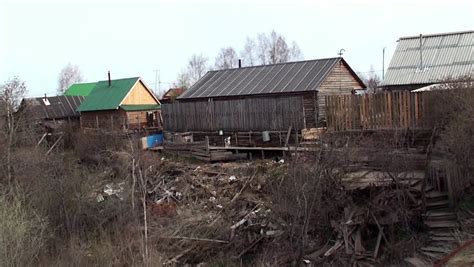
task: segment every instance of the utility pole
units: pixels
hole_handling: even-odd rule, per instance
[[[157,69],[154,70],[155,74],[155,84],[154,88],[155,92],[155,95],[158,96],[159,88],[158,80],[159,74],[159,70]]]
[[[383,52],[382,67],[382,80],[384,80],[384,69],[385,71],[384,65],[385,51],[386,47],[383,48]]]

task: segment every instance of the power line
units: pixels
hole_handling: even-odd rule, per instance
[[[382,68],[381,70],[375,70],[360,72],[362,71],[356,71],[356,73],[362,73],[360,74],[367,73],[382,72],[383,72]]]

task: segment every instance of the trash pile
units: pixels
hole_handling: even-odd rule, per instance
[[[345,207],[341,219],[331,221],[331,225],[335,232],[334,238],[328,241],[324,247],[306,256],[309,261],[316,263],[327,262],[331,257],[345,260],[356,266],[370,266],[379,263],[383,253],[391,254],[395,250],[399,255],[410,254],[419,244],[413,234],[423,227],[420,219],[422,202],[422,195],[418,186],[424,181],[417,172],[409,173],[403,172],[394,177],[392,183],[387,183],[387,177],[383,178],[379,172],[373,177],[367,174],[371,172],[365,172],[363,187],[360,179],[356,179],[353,173],[348,173],[342,180],[348,191],[352,200],[352,205]],[[407,240],[399,235],[414,236]]]
[[[197,264],[205,261],[214,256],[233,259],[241,259],[244,255],[253,253],[260,248],[262,244],[277,238],[283,233],[279,223],[275,220],[270,207],[269,194],[266,187],[267,179],[275,179],[275,172],[284,175],[287,167],[281,162],[267,161],[248,163],[235,163],[193,164],[189,162],[170,161],[164,160],[154,176],[149,178],[147,187],[148,199],[149,237],[168,258],[165,264],[182,264],[186,263]]]

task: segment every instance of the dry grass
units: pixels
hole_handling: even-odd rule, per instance
[[[32,208],[28,206],[27,202],[19,196],[4,193],[0,193],[0,266],[29,266],[34,265],[46,243],[48,237],[46,220],[36,213]]]

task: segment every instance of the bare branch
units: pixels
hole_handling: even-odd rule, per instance
[[[69,63],[60,71],[58,79],[58,94],[62,94],[68,89],[70,85],[81,82],[84,80],[82,74],[77,65],[73,65]]]
[[[228,48],[222,48],[215,60],[215,68],[219,70],[224,69],[228,69],[237,67],[238,63],[237,53],[236,53],[235,49],[231,47],[226,47]]]

